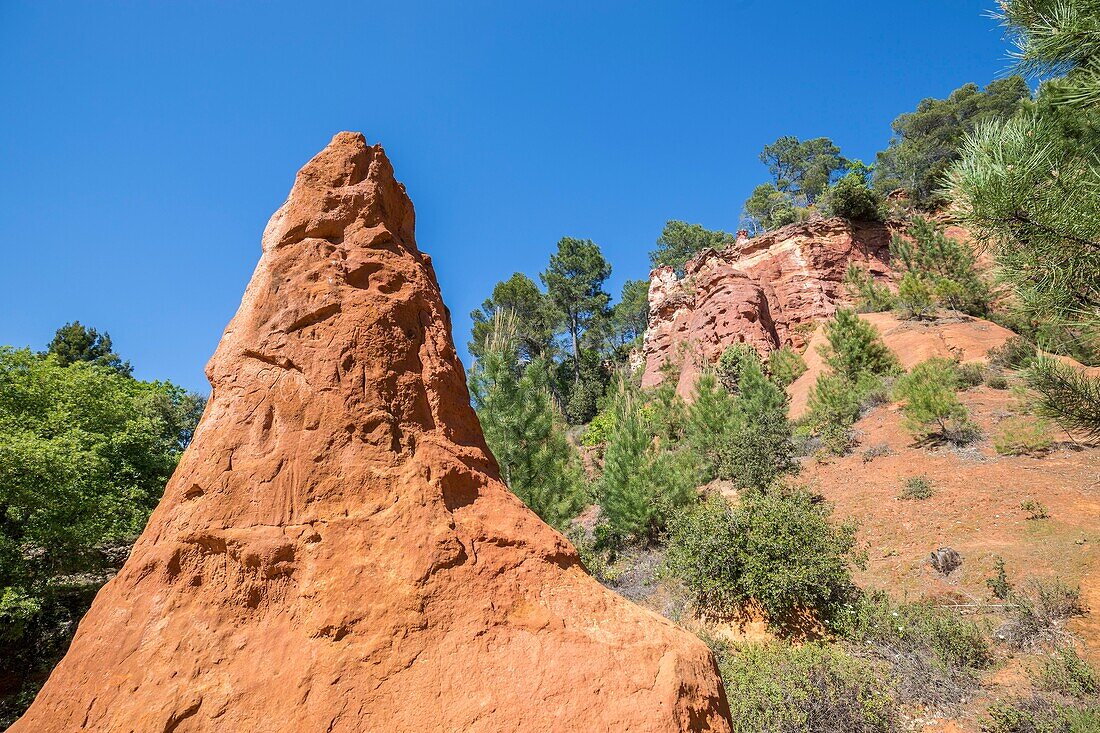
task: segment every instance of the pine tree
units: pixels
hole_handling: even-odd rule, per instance
[[[851,310],[837,309],[833,319],[826,325],[825,332],[829,347],[821,350],[826,362],[836,374],[855,383],[863,374],[883,375],[895,372],[898,368],[897,359],[882,340],[874,326],[862,320]]]
[[[767,367],[769,375],[778,386],[784,389],[798,379],[808,368],[806,363],[802,356],[790,346],[785,346],[771,352],[768,357]]]
[[[857,312],[863,313],[888,311],[894,306],[894,297],[887,286],[877,284],[869,272],[852,262],[847,269],[844,281],[846,290],[850,298],[855,302]]]
[[[908,320],[921,320],[933,318],[934,302],[933,291],[926,280],[912,272],[906,272],[902,277],[898,285],[898,293],[894,300],[894,306],[897,313],[901,318]]]
[[[962,159],[948,172],[947,187],[957,217],[994,256],[1003,279],[1012,286],[1024,313],[1045,322],[1062,326],[1095,343],[1100,333],[1100,105],[1100,34],[1096,33],[1097,0],[1007,0],[1001,4],[1001,18],[1017,44],[1021,70],[1048,78],[1034,103],[1021,114],[1004,122],[980,126],[962,145]],[[1100,379],[1043,365],[1031,374],[1031,386],[1039,392],[1046,412],[1065,426],[1100,435]]]
[[[896,397],[905,401],[903,409],[906,426],[918,441],[944,441],[963,444],[976,436],[976,428],[970,421],[966,407],[960,402],[955,392],[959,385],[955,363],[948,359],[932,358],[918,364],[907,374],[899,378],[895,390]]]
[[[735,401],[718,381],[715,374],[708,370],[701,375],[697,381],[692,401],[687,410],[686,431],[687,444],[700,460],[702,481],[709,481],[720,475],[720,466],[725,463],[725,457],[739,429],[738,423],[740,416],[734,406]]]
[[[519,363],[514,314],[502,309],[494,316],[492,332],[484,342],[482,356],[471,369],[469,379],[471,393],[489,448],[497,460],[504,482],[530,508],[551,525],[561,528],[582,508],[585,496],[583,479],[578,457],[566,439],[564,425],[550,394],[548,369],[545,361],[540,358],[522,367]]]
[[[722,452],[720,474],[729,479],[739,488],[765,490],[780,476],[797,472],[791,428],[787,415],[788,401],[786,392],[764,374],[759,361],[750,361],[745,365],[739,384],[739,394],[734,404],[734,415],[729,421],[733,428],[733,434]]]
[[[54,337],[48,345],[46,353],[56,356],[63,367],[78,362],[85,362],[107,367],[126,377],[132,376],[132,367],[128,361],[124,361],[114,352],[111,338],[107,331],[101,334],[94,328],[85,327],[78,321],[66,324],[57,330]]]
[[[637,396],[631,391],[622,395],[618,402],[615,427],[604,454],[604,465],[598,489],[600,504],[614,537],[619,540],[632,539],[648,542],[654,540],[673,512],[694,500],[691,451],[671,451],[659,444],[649,430]]]
[[[990,289],[977,272],[973,253],[967,245],[946,236],[943,228],[920,216],[913,218],[908,229],[909,238],[894,235],[890,248],[891,257],[910,280],[910,293],[918,286],[935,296],[935,301],[949,309],[975,316],[987,316],[989,311]]]

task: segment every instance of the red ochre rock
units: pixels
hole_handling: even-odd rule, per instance
[[[690,397],[700,370],[716,361],[726,348],[736,343],[748,343],[763,356],[786,343],[801,349],[813,331],[813,323],[828,318],[845,299],[843,280],[850,262],[858,265],[879,279],[889,276],[888,255],[891,229],[885,224],[855,224],[835,217],[795,224],[749,239],[742,237],[724,251],[704,250],[686,264],[684,276],[679,279],[670,267],[656,268],[652,273],[649,293],[650,315],[643,349],[645,358],[642,386],[651,387],[661,383],[671,367],[680,396]]]
[[[206,370],[213,390],[204,416],[159,505],[121,572],[100,591],[66,655],[12,733],[115,732],[586,731],[729,731],[728,709],[712,655],[695,637],[605,589],[586,573],[573,547],[504,488],[473,411],[431,261],[415,245],[413,207],[383,151],[358,134],[341,133],[299,172],[291,194],[264,230],[262,257],[239,307]]]

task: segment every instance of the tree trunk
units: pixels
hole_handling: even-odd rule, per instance
[[[579,351],[578,330],[577,321],[575,317],[571,317],[570,322],[570,330],[572,341],[574,360],[574,366],[575,383],[579,383],[580,379]]]

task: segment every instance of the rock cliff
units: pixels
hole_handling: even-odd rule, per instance
[[[383,151],[356,134],[341,133],[299,172],[291,194],[266,227],[259,265],[206,371],[213,390],[200,427],[124,568],[99,594],[64,658],[13,733],[68,731],[185,733],[197,731],[728,731],[727,708],[713,659],[702,642],[603,588],[585,572],[572,545],[532,514],[503,486],[472,409],[431,262],[415,245],[413,208]]]
[[[812,322],[829,317],[844,298],[843,278],[850,263],[854,262],[878,277],[887,277],[891,228],[880,224],[851,223],[837,217],[790,225],[754,238],[739,237],[736,243],[723,251],[705,250],[688,262],[681,279],[667,266],[652,271],[649,295],[650,313],[644,347],[645,363],[642,384],[647,387],[662,383],[668,364],[678,379],[678,393],[689,396],[702,365],[714,362],[728,346],[740,342],[751,344],[762,354],[788,343],[801,348],[812,331]]]

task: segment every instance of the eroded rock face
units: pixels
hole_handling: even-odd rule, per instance
[[[644,348],[646,360],[642,386],[653,386],[663,381],[667,362],[678,377],[677,392],[687,398],[703,365],[714,362],[728,346],[742,341],[755,347],[762,355],[787,343],[802,348],[813,329],[808,324],[829,317],[845,299],[843,278],[850,263],[856,263],[879,278],[889,275],[888,254],[891,231],[886,225],[853,224],[837,217],[791,225],[751,239],[742,238],[721,253],[706,249],[686,264],[684,277],[678,279],[670,268],[658,268],[652,272],[649,295],[650,315]]]
[[[501,483],[472,409],[431,262],[415,245],[413,208],[380,146],[369,147],[360,134],[341,133],[299,172],[292,193],[265,229],[262,257],[239,307],[206,370],[213,389],[201,426],[125,567],[99,594],[65,657],[14,731],[176,731],[727,731],[727,708],[712,656],[694,637],[604,589],[585,572],[572,545],[525,508]]]

